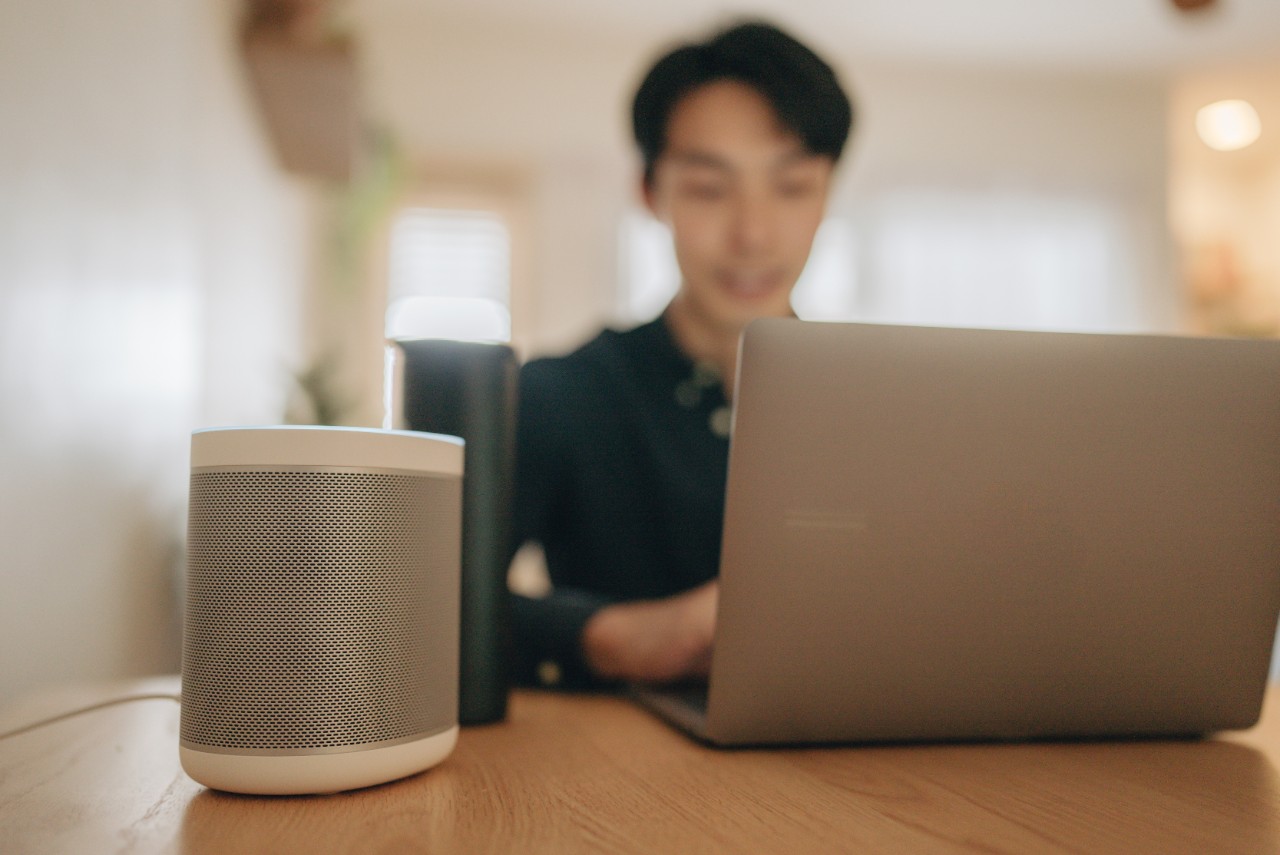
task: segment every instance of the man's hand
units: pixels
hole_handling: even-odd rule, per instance
[[[706,676],[710,663],[718,596],[718,583],[713,580],[687,592],[663,599],[619,604],[603,608],[588,621],[584,629],[582,641],[586,663],[601,677],[637,682],[668,682],[688,678]]]

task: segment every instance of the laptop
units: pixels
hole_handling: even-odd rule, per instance
[[[1280,607],[1280,342],[818,323],[773,319],[753,322],[743,335],[730,455],[716,637],[706,690],[637,688],[641,702],[704,741],[721,746],[1196,735],[1253,725],[1260,713]]]

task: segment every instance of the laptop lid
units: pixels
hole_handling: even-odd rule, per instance
[[[707,737],[722,744],[1188,734],[1249,726],[1260,711],[1280,603],[1280,342],[948,329],[762,320],[748,327],[742,345],[727,493],[718,625],[709,686]]]

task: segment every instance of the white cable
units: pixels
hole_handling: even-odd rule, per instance
[[[149,700],[170,700],[181,703],[181,695],[168,693],[151,693],[126,696],[98,703],[33,722],[15,729],[0,733],[0,741],[77,716],[112,706],[138,701]]]

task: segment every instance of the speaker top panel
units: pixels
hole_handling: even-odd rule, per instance
[[[410,431],[347,427],[293,426],[214,428],[195,431],[192,435],[191,467],[283,466],[353,467],[406,470],[449,476],[462,476],[465,444],[457,437]]]

